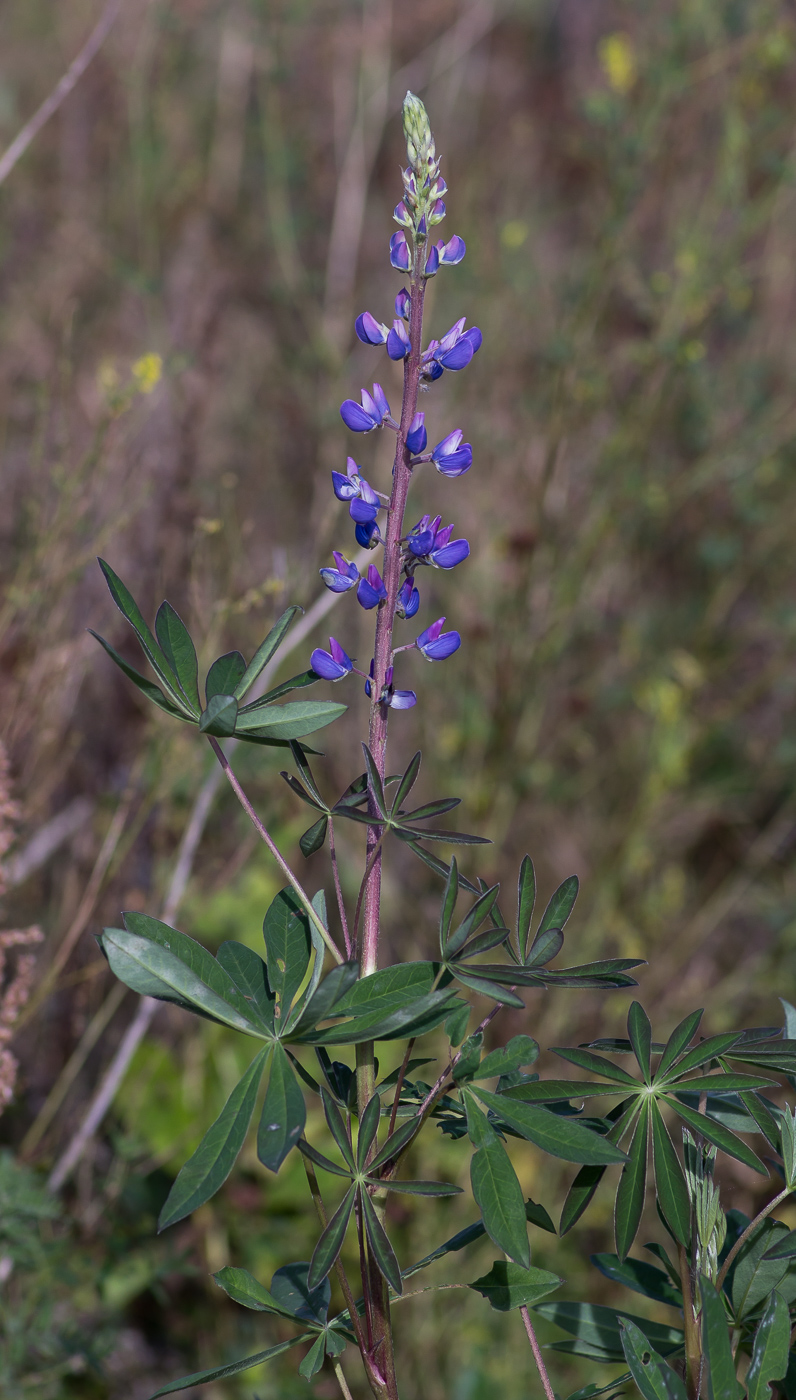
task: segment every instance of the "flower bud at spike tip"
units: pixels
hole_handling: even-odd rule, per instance
[[[418,176],[424,178],[429,158],[433,161],[435,156],[434,142],[427,113],[423,102],[408,90],[403,103],[403,127],[406,140],[409,162]]]

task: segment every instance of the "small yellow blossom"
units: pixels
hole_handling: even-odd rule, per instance
[[[636,82],[638,76],[636,55],[631,38],[625,32],[615,32],[603,38],[600,42],[598,51],[600,63],[609,85],[613,91],[623,96],[630,92]]]
[[[148,353],[138,359],[132,366],[132,372],[138,391],[143,394],[151,394],[162,377],[163,362],[161,356],[155,353]]]

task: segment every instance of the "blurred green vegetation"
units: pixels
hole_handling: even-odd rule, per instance
[[[612,954],[645,956],[640,992],[659,1032],[710,995],[709,1029],[779,1019],[778,992],[794,999],[796,800],[796,339],[796,15],[787,0],[432,0],[419,4],[233,0],[153,0],[128,6],[87,74],[0,189],[0,431],[4,509],[0,518],[0,724],[22,813],[17,850],[78,795],[91,798],[94,815],[47,863],[5,894],[4,925],[40,922],[47,935],[42,976],[77,918],[84,929],[56,984],[15,1037],[21,1077],[0,1133],[17,1150],[111,988],[90,934],[127,906],[156,912],[208,761],[196,739],[146,711],[84,631],[92,625],[129,653],[93,559],[104,553],[151,614],[165,593],[187,620],[206,657],[232,645],[250,652],[286,602],[311,603],[331,547],[350,547],[348,519],[328,488],[350,445],[336,412],[341,399],[378,374],[396,396],[399,372],[353,339],[353,316],[366,307],[385,320],[400,282],[385,266],[401,149],[398,109],[407,85],[427,100],[450,191],[448,229],[467,239],[465,264],[434,281],[429,310],[435,335],[464,313],[484,330],[484,348],[463,377],[447,376],[426,404],[432,442],[460,423],[474,447],[475,467],[463,481],[419,480],[416,510],[439,509],[472,541],[472,560],[452,578],[422,578],[424,617],[446,613],[465,641],[455,660],[429,671],[406,659],[401,683],[418,685],[420,705],[393,723],[394,766],[423,748],[423,795],[460,794],[468,827],[494,839],[478,871],[511,884],[524,851],[533,853],[544,893],[575,870],[584,890],[567,939],[572,962]],[[313,1246],[300,1169],[291,1159],[276,1181],[247,1156],[218,1200],[159,1241],[153,1234],[159,1201],[239,1069],[233,1038],[161,1011],[57,1216],[44,1207],[43,1174],[68,1143],[134,1010],[130,996],[92,1048],[35,1154],[3,1158],[34,1253],[2,1283],[4,1395],[138,1400],[172,1375],[265,1346],[278,1330],[221,1300],[207,1274],[228,1261],[265,1273]],[[532,1374],[520,1329],[468,1293],[437,1292],[397,1308],[405,1392],[431,1400],[525,1396]],[[179,923],[213,947],[225,936],[254,940],[276,878],[224,793],[212,811]],[[0,11],[0,146],[5,147],[67,67],[99,12],[91,0],[7,0]],[[556,993],[502,1018],[506,1033],[529,1030],[545,1045],[617,1032],[629,998]],[[388,945],[395,956],[429,955],[438,888],[405,851],[387,865]],[[242,752],[235,765],[283,848],[294,851],[303,822],[271,756]],[[611,1219],[599,1202],[585,1230],[561,1244],[539,1235],[534,1256],[587,1296],[589,1252],[606,1246]],[[469,1219],[457,1203],[394,1215],[401,1261],[419,1256]],[[353,687],[318,774],[336,792],[355,774],[366,702]],[[286,1400],[308,1393],[288,1358],[202,1395]],[[565,1176],[522,1153],[523,1184],[557,1216]],[[368,619],[343,599],[332,627],[350,653],[366,656]],[[431,1139],[416,1172],[460,1173],[455,1145]],[[86,888],[113,815],[121,810],[119,836],[85,911]],[[385,478],[388,447],[377,434],[360,448],[368,476]],[[475,1278],[489,1250],[468,1261],[436,1266],[440,1282]],[[726,1167],[730,1203],[750,1207],[760,1187]],[[340,849],[345,890],[355,894],[361,853],[355,840]],[[309,884],[329,883],[322,856],[312,858]],[[572,1365],[560,1383],[594,1378]]]

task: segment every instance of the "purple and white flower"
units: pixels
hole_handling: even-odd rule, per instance
[[[340,409],[340,413],[346,426],[356,432],[369,432],[381,426],[383,422],[391,417],[389,404],[380,385],[373,383],[373,396],[363,388],[361,392],[361,406],[351,399],[345,400]]]
[[[389,333],[389,327],[378,321],[367,311],[360,314],[355,321],[355,331],[357,336],[363,343],[373,345],[385,344]]]
[[[357,600],[364,609],[369,610],[374,608],[387,597],[387,591],[378,569],[373,565],[368,565],[367,578],[361,578],[357,590]]]
[[[417,697],[415,691],[396,689],[393,683],[394,668],[390,665],[386,672],[384,686],[379,697],[379,703],[395,709],[405,709],[412,708],[417,702]],[[374,671],[374,661],[370,662],[369,677],[365,682],[365,692],[369,699],[372,694],[372,683]]]
[[[406,542],[409,553],[417,563],[444,569],[452,569],[469,556],[470,548],[467,539],[451,540],[453,523],[441,529],[441,517],[437,516],[432,522],[428,516],[424,516],[407,536]]]
[[[357,543],[362,547],[373,549],[383,542],[378,525],[375,520],[368,522],[357,523],[355,529],[355,538]]]
[[[448,435],[432,449],[431,458],[439,472],[449,478],[455,478],[463,474],[471,468],[473,457],[472,448],[469,443],[462,444],[463,433],[461,429],[456,429]]]
[[[457,651],[461,644],[460,634],[454,630],[444,633],[442,631],[446,618],[442,617],[433,623],[416,638],[416,646],[427,661],[437,661],[445,659]]]
[[[395,361],[406,359],[411,352],[411,343],[403,319],[396,317],[392,328],[388,333],[386,341],[387,352],[390,358]]]
[[[424,372],[428,377],[434,379],[439,377],[436,367],[440,370],[458,371],[466,367],[481,346],[483,337],[479,328],[472,327],[465,331],[464,327],[466,318],[461,318],[440,341],[432,340],[423,354],[422,360]]]
[[[410,316],[411,308],[411,298],[409,292],[403,287],[400,292],[396,295],[394,306],[396,316],[408,321]]]
[[[328,567],[320,570],[320,575],[326,587],[334,593],[342,593],[348,591],[357,584],[360,579],[359,570],[355,564],[346,560],[340,552],[332,551],[335,562],[335,568]]]
[[[405,234],[402,229],[393,234],[390,240],[390,263],[397,270],[404,273],[412,272],[412,260]]]
[[[340,680],[352,671],[354,663],[334,637],[330,637],[330,652],[319,648],[314,650],[311,655],[310,662],[311,668],[323,679],[335,682]]]

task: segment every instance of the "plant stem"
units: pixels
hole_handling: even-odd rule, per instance
[[[343,1396],[345,1400],[353,1400],[352,1396],[346,1381],[340,1362],[338,1358],[332,1358],[332,1366]]]
[[[329,837],[330,855],[338,907],[340,916],[347,958],[352,959],[354,952],[354,943],[349,930],[340,879],[334,836],[334,827],[333,818],[329,817]]]
[[[556,1400],[549,1376],[542,1357],[541,1350],[530,1317],[528,1307],[523,1305],[520,1310],[538,1371],[540,1376],[547,1400]]]
[[[210,744],[239,802],[295,892],[309,917],[338,964],[344,961],[343,957],[300,883],[279,851],[263,823],[260,819],[239,782],[222,748],[213,736],[208,736]]]
[[[394,1131],[402,1089],[412,1050],[415,1044],[415,1037],[411,1037],[408,1043],[398,1076],[387,1136],[389,1138]]]
[[[369,855],[361,883],[356,906],[353,926],[355,940],[358,935],[359,926],[363,900],[367,886],[367,882],[374,865],[381,852],[386,831],[383,830]]]
[[[717,1290],[720,1292],[730,1267],[744,1244],[757,1227],[791,1192],[791,1187],[785,1187],[766,1205],[750,1223],[739,1237],[729,1252],[719,1272],[716,1283]]]
[[[678,1245],[678,1258],[683,1300],[686,1366],[686,1386],[689,1400],[698,1400],[701,1381],[701,1370],[702,1362],[700,1329],[695,1316],[690,1267],[686,1250],[683,1245]]]

